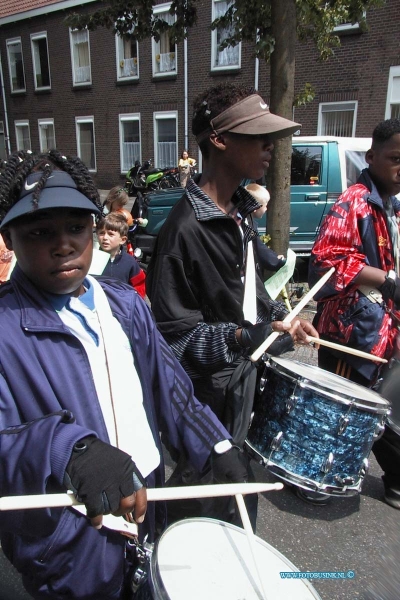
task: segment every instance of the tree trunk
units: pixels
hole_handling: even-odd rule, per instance
[[[275,39],[275,48],[271,56],[270,70],[271,78],[271,112],[289,119],[293,118],[295,62],[296,24],[296,5],[295,0],[272,0],[271,7],[272,32]],[[276,141],[268,179],[271,199],[268,209],[267,230],[271,238],[271,246],[277,252],[286,255],[289,244],[290,222],[290,194],[291,146],[292,136]]]

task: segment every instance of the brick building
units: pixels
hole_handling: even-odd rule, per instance
[[[124,180],[124,175],[135,159],[144,160],[151,157],[157,166],[176,164],[182,149],[188,147],[190,155],[199,159],[197,146],[190,132],[191,108],[194,97],[205,88],[228,79],[257,87],[263,96],[269,97],[269,68],[254,58],[251,44],[243,43],[232,49],[218,51],[218,42],[225,32],[210,30],[210,22],[228,6],[227,0],[198,0],[198,24],[189,31],[188,39],[175,47],[164,34],[158,43],[149,39],[138,44],[117,37],[107,29],[101,28],[93,32],[70,31],[63,20],[70,9],[84,13],[92,12],[98,5],[95,0],[2,0],[0,8],[1,103],[0,108],[0,157],[18,148],[46,149],[55,145],[65,153],[78,154],[92,170],[98,186],[108,188]],[[370,137],[373,126],[382,119],[400,114],[400,50],[397,26],[400,0],[388,0],[383,8],[371,10],[367,13],[368,33],[361,33],[357,26],[344,25],[340,33],[342,44],[327,63],[318,62],[313,43],[299,44],[296,54],[296,92],[308,81],[317,90],[314,101],[296,110],[295,119],[303,124],[302,135],[326,134]],[[153,10],[168,19],[168,3],[158,3]]]

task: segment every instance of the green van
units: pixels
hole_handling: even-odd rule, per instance
[[[291,190],[290,248],[300,256],[308,256],[310,252],[324,217],[338,197],[346,188],[355,183],[362,169],[366,167],[365,154],[371,144],[371,138],[352,138],[320,136],[300,137],[294,136],[292,141]],[[144,257],[149,256],[153,251],[155,240],[172,207],[183,194],[182,188],[173,188],[148,194],[144,203],[134,203],[133,216],[145,216],[148,220],[147,228],[139,228],[135,238],[135,246],[141,249]],[[259,233],[265,232],[266,224],[265,219],[259,222]]]

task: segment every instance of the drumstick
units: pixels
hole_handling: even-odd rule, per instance
[[[263,599],[267,600],[267,596],[263,585],[263,581],[261,577],[257,562],[256,543],[253,530],[251,524],[248,514],[246,506],[242,494],[235,494],[235,496],[239,510],[239,511],[248,542],[250,551],[257,576],[259,580],[261,590]]]
[[[283,483],[277,482],[272,484],[264,483],[240,483],[177,487],[155,488],[147,488],[147,501],[161,501],[225,496],[229,496],[238,494],[247,494],[260,493],[283,489]],[[81,505],[71,492],[66,493],[17,496],[0,497],[0,511],[61,507]]]
[[[286,323],[292,321],[314,296],[330,277],[335,270],[333,266],[328,272],[324,274],[322,278],[312,287],[291,312],[290,311],[282,321]],[[266,339],[253,353],[250,357],[252,362],[256,362],[272,343],[281,333],[273,331]]]
[[[387,363],[388,361],[386,359],[352,348],[338,344],[322,339],[311,336],[307,336],[307,340],[311,343],[316,343],[323,346],[338,350],[342,352],[351,354],[365,359],[382,363]]]

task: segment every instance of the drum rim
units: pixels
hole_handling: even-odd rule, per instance
[[[359,477],[356,483],[342,487],[331,485],[319,485],[316,481],[309,478],[302,477],[294,472],[284,469],[272,460],[267,460],[251,443],[247,438],[245,442],[251,454],[253,453],[256,460],[270,472],[284,481],[310,491],[320,492],[335,497],[343,497],[345,496],[350,497],[358,494],[361,490],[363,479],[362,475]],[[307,482],[311,483],[307,488]]]
[[[162,579],[157,559],[157,553],[158,547],[169,531],[176,527],[184,524],[197,523],[208,523],[220,525],[236,531],[245,536],[247,535],[244,529],[221,520],[204,517],[195,517],[180,520],[175,522],[168,526],[155,543],[150,562],[150,576],[149,581],[152,592],[159,594],[163,593],[156,598],[162,600],[172,600],[165,589],[160,586]],[[283,559],[287,566],[295,572],[301,572],[287,557],[273,546],[258,536],[254,535],[255,541],[264,546],[276,556]],[[306,579],[300,579],[314,596],[314,600],[322,600],[314,586]],[[154,579],[157,583],[157,588],[153,588]]]
[[[269,357],[266,363],[273,371],[293,381],[298,381],[300,386],[320,393],[337,402],[346,406],[352,406],[376,414],[387,415],[390,411],[391,403],[376,392],[365,387],[368,392],[372,393],[380,398],[381,402],[374,404],[372,401],[364,400],[347,395],[347,397],[343,397],[330,391],[329,389],[315,383],[307,377],[296,374],[298,377],[292,376],[288,367],[279,362],[283,360],[288,363],[292,362],[308,368],[316,368],[322,370],[318,367],[297,361],[291,361],[277,357]],[[357,385],[341,376],[329,373],[332,375],[350,383]],[[282,373],[281,369],[286,371]]]

